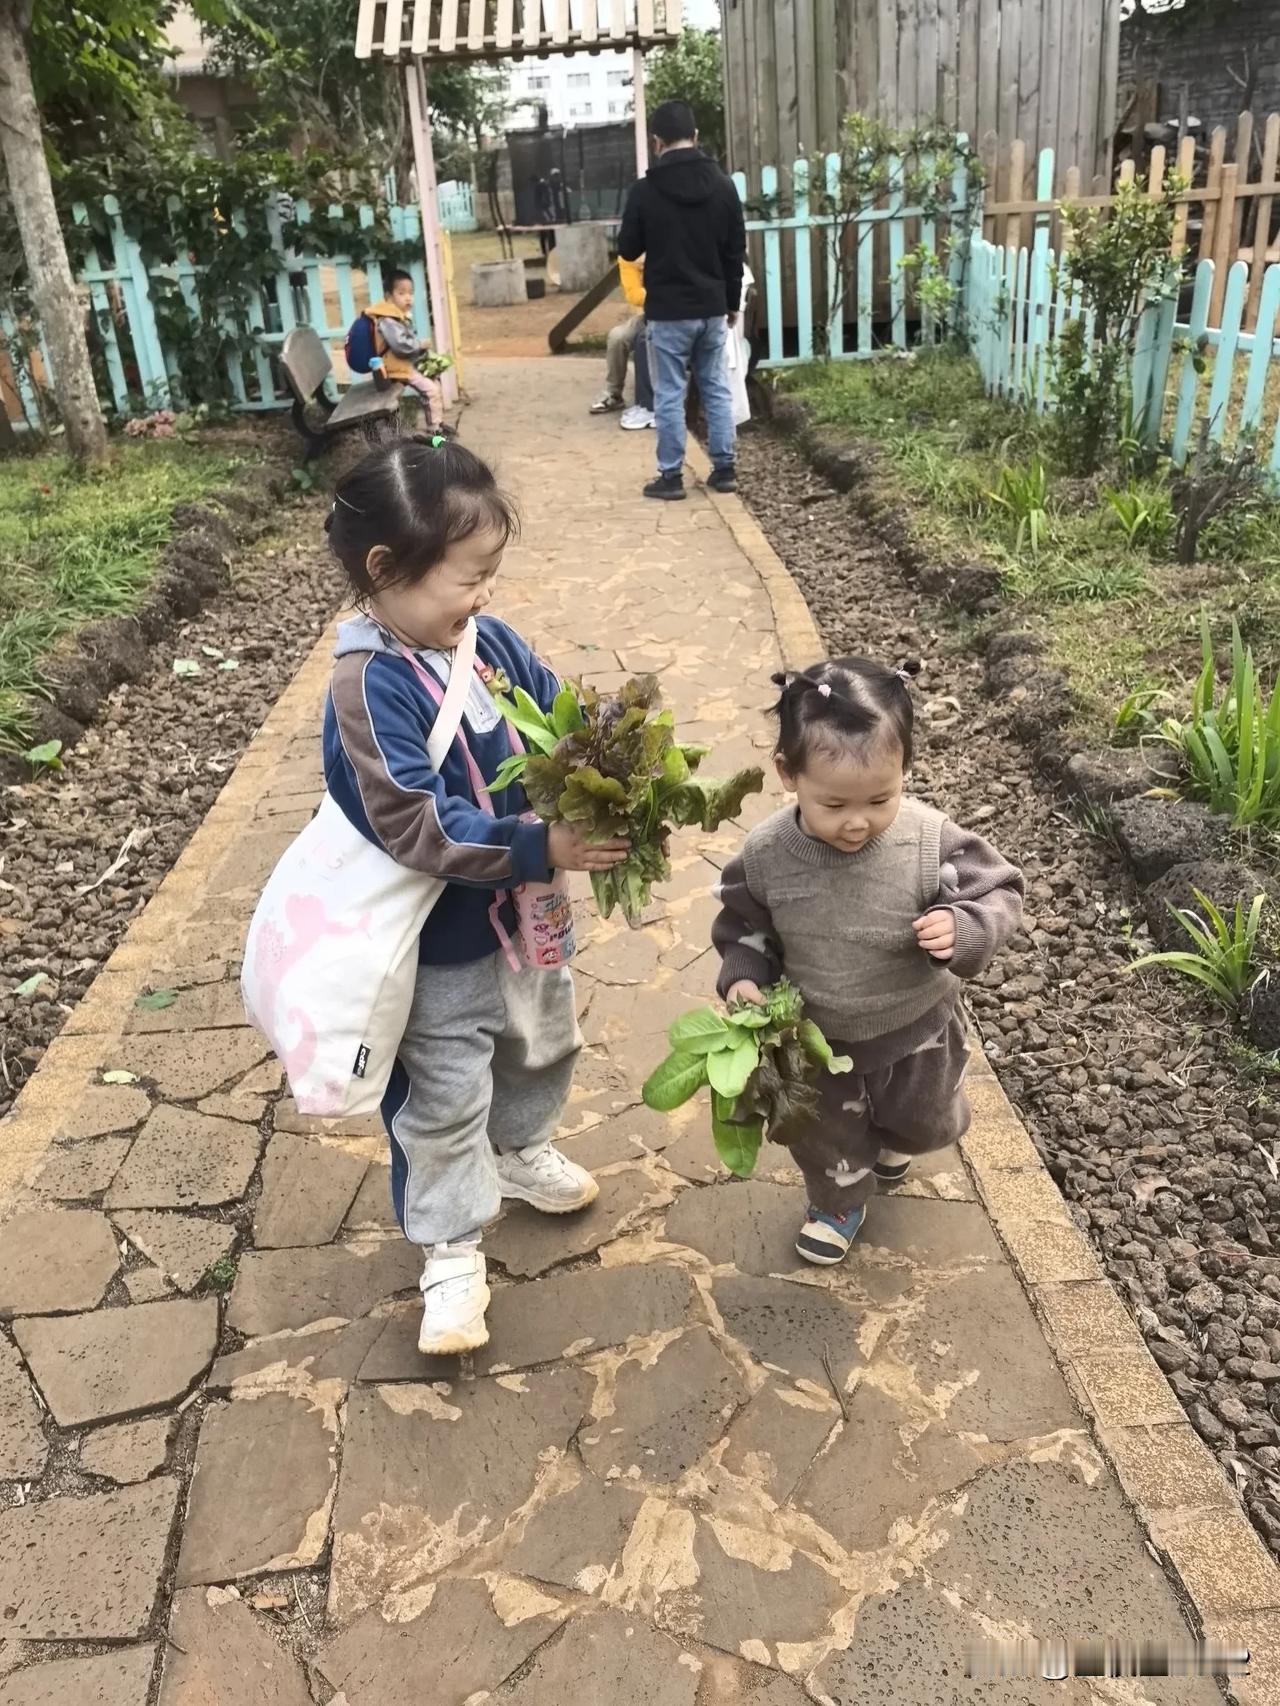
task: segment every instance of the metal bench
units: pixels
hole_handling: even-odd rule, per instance
[[[304,463],[320,455],[334,438],[345,431],[385,422],[393,425],[398,417],[401,389],[399,384],[380,390],[372,380],[352,384],[334,406],[321,389],[333,369],[328,350],[313,329],[299,326],[286,334],[279,362],[294,397],[292,419],[305,444]]]

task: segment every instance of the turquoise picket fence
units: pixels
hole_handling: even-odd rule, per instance
[[[227,337],[226,370],[235,408],[249,412],[288,408],[293,401],[272,357],[294,326],[311,326],[337,357],[342,378],[347,377],[340,353],[350,323],[364,306],[385,294],[379,262],[357,254],[320,255],[305,247],[305,232],[313,214],[308,202],[285,197],[264,216],[275,263],[234,317],[229,311],[221,322]],[[109,234],[107,244],[90,243],[78,281],[87,296],[113,406],[121,413],[182,406],[183,398],[177,352],[165,344],[152,293],[159,280],[174,285],[193,323],[200,322],[199,269],[184,258],[173,267],[147,267],[136,241],[128,234],[114,196],[102,201]],[[48,378],[53,368],[38,326],[16,318],[11,305],[0,299],[0,328],[27,427],[36,433],[45,429],[34,356]],[[415,323],[425,339],[431,336],[427,288],[417,207],[393,205],[387,209],[393,240],[417,247],[418,255],[407,267],[415,284]],[[304,241],[300,251],[287,246],[283,226],[290,211]],[[359,225],[367,230],[375,224],[374,208],[362,203],[356,210]],[[73,215],[78,225],[89,225],[88,209],[77,203]],[[328,214],[340,218],[344,209],[331,203]]]
[[[442,227],[452,233],[468,233],[478,230],[478,222],[475,211],[473,185],[457,181],[447,181],[439,185],[437,191],[438,214]]]
[[[833,205],[838,194],[840,159],[834,152],[825,158],[825,194],[814,196],[809,162],[800,158],[791,169],[790,196],[780,197],[779,170],[769,165],[761,169],[758,203],[752,200],[744,174],[733,174],[747,217],[748,238],[757,237],[764,267],[762,289],[766,326],[762,368],[794,366],[824,356],[836,359],[867,359],[886,346],[906,349],[911,342],[912,282],[904,262],[918,242],[937,257],[945,235],[939,226],[966,225],[970,187],[963,163],[952,174],[949,201],[940,212],[906,202],[906,163],[896,157],[889,162],[887,192],[880,205],[865,208],[848,218],[814,209]],[[965,271],[965,243],[950,245],[945,264],[950,282],[959,290]],[[926,308],[915,309],[924,335],[933,335]]]
[[[1264,268],[1255,330],[1241,330],[1251,276],[1248,262],[1230,264],[1219,325],[1208,323],[1215,284],[1215,262],[1206,258],[1194,266],[1187,318],[1180,318],[1176,295],[1149,305],[1140,321],[1132,370],[1133,420],[1147,442],[1167,444],[1174,467],[1182,467],[1206,423],[1210,442],[1229,448],[1250,436],[1275,488],[1280,484],[1280,263]],[[982,239],[973,240],[966,285],[967,325],[987,391],[1045,413],[1053,408],[1052,349],[1066,324],[1082,316],[1082,302],[1059,281],[1046,233],[1038,233],[1032,249],[1002,249]],[[1084,314],[1086,347],[1095,341],[1091,314]]]

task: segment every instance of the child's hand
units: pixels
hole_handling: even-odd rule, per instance
[[[750,980],[741,980],[730,988],[726,997],[726,1005],[731,1007],[740,1002],[760,1006],[764,1005],[764,996],[758,985]]]
[[[549,826],[547,833],[547,861],[552,869],[588,872],[608,870],[623,862],[631,850],[629,841],[622,839],[615,839],[601,843],[588,843],[581,829],[567,822],[560,821]]]
[[[918,946],[932,957],[940,961],[951,960],[955,946],[956,934],[954,915],[950,909],[934,909],[913,921]]]

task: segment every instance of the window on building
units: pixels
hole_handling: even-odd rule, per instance
[[[614,100],[609,103],[609,113],[611,118],[620,118],[626,116],[627,106],[627,102],[620,100]]]
[[[587,119],[593,116],[593,104],[589,101],[572,104],[569,109],[570,118]]]
[[[582,89],[590,87],[591,79],[589,72],[574,72],[567,75],[566,82],[568,87]]]
[[[625,70],[610,70],[607,75],[607,81],[610,88],[622,88],[628,85],[630,78],[630,73]]]
[[[551,79],[549,75],[531,74],[527,80],[527,87],[530,92],[545,91],[550,88]]]

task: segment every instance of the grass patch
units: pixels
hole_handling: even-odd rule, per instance
[[[142,602],[159,556],[170,534],[170,512],[177,502],[195,500],[228,481],[245,458],[210,445],[178,441],[119,444],[106,467],[82,474],[67,458],[50,453],[0,461],[0,749],[19,750],[28,744],[30,729],[28,696],[44,692],[39,662],[58,641],[92,620],[129,613]]]
[[[1280,503],[1254,503],[1211,522],[1202,539],[1202,561],[1189,569],[1171,561],[1174,527],[1168,484],[1161,475],[1134,477],[1116,467],[1097,477],[1070,478],[1055,471],[1051,422],[984,393],[976,363],[960,351],[942,349],[863,362],[818,363],[788,371],[781,384],[808,404],[816,423],[878,447],[877,496],[906,507],[919,546],[940,562],[979,558],[999,569],[1008,599],[1022,621],[1046,634],[1054,657],[1071,675],[1077,701],[1075,734],[1094,741],[1109,739],[1119,703],[1137,689],[1167,689],[1181,702],[1199,668],[1199,612],[1203,602],[1220,639],[1237,619],[1263,673],[1273,680],[1280,669]],[[1049,473],[1042,499],[1034,473],[1039,464]]]

